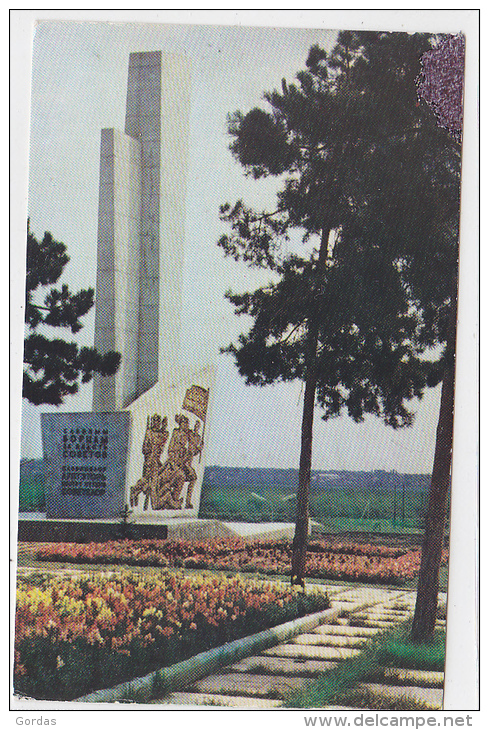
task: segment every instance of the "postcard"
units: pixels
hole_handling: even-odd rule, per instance
[[[220,13],[175,22],[171,11],[112,14],[45,16],[29,11],[32,51],[27,202],[23,227],[14,231],[24,327],[21,342],[23,369],[18,481],[13,485],[16,585],[11,707],[25,725],[36,716],[51,725],[57,711],[212,711],[234,711],[233,720],[250,711],[281,712],[284,719],[303,714],[305,724],[391,724],[407,714],[421,724],[440,724],[440,717],[471,726],[478,708],[476,583],[477,503],[476,383],[465,375],[474,363],[474,280],[478,233],[464,211],[478,163],[473,120],[478,16],[435,11],[397,23],[392,11],[317,15],[290,23],[224,22]]]

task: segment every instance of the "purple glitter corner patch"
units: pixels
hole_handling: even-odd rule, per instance
[[[445,128],[453,138],[460,142],[462,138],[465,41],[464,35],[459,34],[454,36],[446,36],[437,47],[423,55],[421,59],[422,70],[417,80],[418,96],[428,103],[437,117],[439,126]]]

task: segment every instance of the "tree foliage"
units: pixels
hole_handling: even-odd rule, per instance
[[[262,385],[279,380],[304,379],[307,366],[304,351],[308,328],[314,320],[319,326],[317,356],[319,368],[317,400],[327,418],[345,410],[358,422],[367,412],[380,416],[392,427],[409,425],[413,421],[406,402],[440,380],[440,366],[421,357],[426,349],[445,342],[446,317],[450,294],[448,272],[456,269],[459,154],[438,128],[427,105],[418,102],[414,80],[419,72],[419,58],[431,43],[425,35],[344,32],[330,56],[317,46],[310,50],[306,69],[297,75],[298,82],[263,95],[272,110],[252,109],[247,115],[237,112],[229,118],[230,150],[248,174],[256,178],[276,175],[282,184],[274,211],[254,211],[241,202],[221,206],[221,219],[229,223],[232,231],[218,242],[227,254],[252,266],[266,267],[276,274],[275,281],[253,292],[227,295],[237,313],[253,317],[252,329],[227,349],[234,355],[240,372],[249,383]],[[311,240],[316,247],[304,254],[283,254],[291,229],[300,229],[305,242]],[[323,232],[329,236],[329,251],[317,284],[318,240]]]
[[[280,380],[301,379],[306,383],[299,485],[304,500],[297,507],[306,516],[314,403],[320,406],[325,420],[344,411],[357,422],[371,413],[393,428],[409,426],[414,418],[409,403],[442,379],[445,361],[454,355],[446,348],[448,315],[453,294],[453,276],[457,269],[460,150],[439,128],[427,104],[417,98],[416,84],[421,58],[435,40],[426,34],[341,32],[331,54],[314,45],[294,84],[282,81],[281,89],[263,94],[268,109],[256,108],[245,114],[237,112],[229,117],[230,150],[247,175],[257,179],[273,176],[280,182],[274,210],[253,210],[240,201],[220,207],[221,219],[230,225],[230,233],[221,237],[219,244],[227,256],[273,272],[272,282],[252,292],[226,294],[238,315],[247,314],[254,320],[250,330],[227,348],[248,383],[262,385]],[[286,253],[289,239],[299,231],[304,243],[302,252]]]
[[[83,326],[80,320],[92,307],[94,302],[94,289],[86,289],[73,294],[65,283],[59,288],[50,288],[40,305],[34,298],[39,289],[57,283],[69,259],[64,244],[53,239],[51,233],[45,232],[43,239],[38,241],[28,227],[25,312],[25,321],[29,331],[24,343],[23,397],[35,405],[45,404],[60,405],[66,396],[78,392],[79,382],[88,383],[95,372],[110,376],[117,371],[121,356],[113,351],[101,356],[95,348],[85,347],[79,348],[77,344],[63,339],[48,337],[36,329],[46,326],[69,329],[73,333],[79,332]]]

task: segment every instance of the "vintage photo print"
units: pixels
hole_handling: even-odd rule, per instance
[[[474,111],[478,13],[396,12],[291,13],[290,22],[267,22],[267,11],[252,22],[225,21],[217,11],[176,20],[172,12],[42,14],[26,11],[30,47],[27,202],[14,217],[12,251],[17,270],[18,379],[21,420],[15,429],[11,527],[13,536],[11,710],[42,712],[49,725],[55,710],[129,711],[231,711],[277,712],[324,724],[319,718],[344,718],[344,724],[372,724],[366,718],[417,716],[419,727],[444,716],[476,727],[478,634],[476,593],[477,499],[477,379],[473,377],[477,328],[477,124],[466,119]]]

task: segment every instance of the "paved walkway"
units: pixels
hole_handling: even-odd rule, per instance
[[[283,707],[283,697],[292,690],[303,688],[315,678],[338,665],[342,661],[359,653],[364,645],[376,634],[412,616],[416,597],[414,592],[368,586],[352,587],[324,586],[330,596],[333,608],[340,608],[340,616],[333,624],[322,624],[309,633],[300,634],[288,642],[270,648],[257,655],[244,659],[194,683],[185,690],[152,700],[152,704],[197,705],[263,709]],[[401,696],[424,703],[431,709],[441,709],[443,697],[443,673],[421,672],[393,669],[385,674],[382,684],[363,683],[354,688],[368,695],[373,704]],[[355,709],[350,707],[331,706],[324,709]]]

